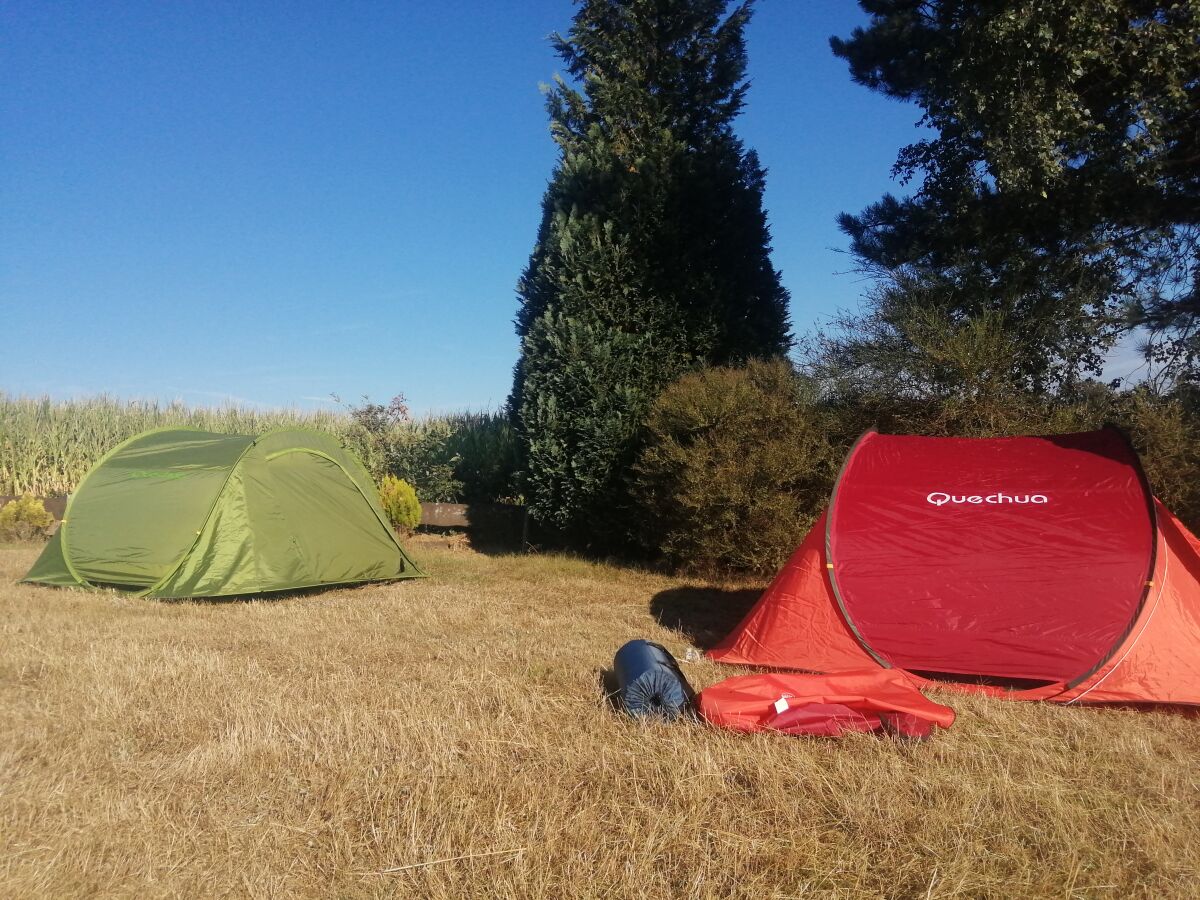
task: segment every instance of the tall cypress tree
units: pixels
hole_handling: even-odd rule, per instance
[[[786,293],[769,259],[769,232],[762,203],[765,174],[754,152],[746,149],[731,127],[747,93],[744,30],[752,12],[748,1],[727,14],[728,0],[581,0],[570,33],[553,39],[571,80],[558,78],[547,99],[553,137],[560,149],[560,159],[547,190],[536,245],[517,289],[521,305],[516,322],[522,345],[510,403],[525,442],[527,498],[536,517],[594,543],[619,537],[624,476],[637,450],[637,434],[646,408],[665,384],[690,368],[781,355],[791,346]]]

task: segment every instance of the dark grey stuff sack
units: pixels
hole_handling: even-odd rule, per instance
[[[637,717],[654,716],[673,719],[692,710],[694,692],[681,671],[675,658],[663,646],[644,640],[633,640],[622,646],[615,655],[613,667],[623,705],[629,714]]]

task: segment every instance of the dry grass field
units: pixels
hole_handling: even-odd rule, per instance
[[[752,595],[745,586],[706,590],[681,581],[554,556],[488,556],[427,542],[412,547],[429,580],[251,602],[167,603],[15,585],[37,553],[33,546],[0,546],[0,897],[756,897],[1187,897],[1200,895],[1200,719],[1162,712],[1062,708],[942,694],[961,714],[953,729],[915,747],[861,735],[839,741],[730,734],[697,724],[638,724],[615,714],[603,698],[602,675],[619,643],[640,635],[660,640],[678,655],[724,628]],[[697,688],[736,672],[704,661],[683,664]]]

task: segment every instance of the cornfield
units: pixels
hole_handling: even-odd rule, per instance
[[[71,492],[94,463],[117,443],[147,429],[170,426],[189,426],[212,432],[254,434],[285,427],[307,427],[332,433],[346,442],[360,457],[377,480],[390,473],[415,485],[422,500],[446,501],[492,499],[513,495],[512,474],[516,464],[516,437],[503,414],[495,412],[464,412],[400,422],[379,433],[364,429],[351,410],[342,411],[258,410],[230,405],[216,408],[189,407],[179,403],[162,404],[156,401],[125,401],[105,395],[79,400],[57,401],[46,398],[13,397],[0,391],[0,495],[56,496]]]
[[[11,397],[0,392],[0,494],[60,495],[72,491],[93,463],[117,443],[147,429],[169,426],[187,426],[220,433],[255,433],[295,424],[340,433],[345,431],[345,417],[332,413],[275,410],[262,412],[234,406],[215,408],[190,408],[178,403],[162,404],[156,401],[124,401],[105,395],[82,400],[54,401],[48,398]]]

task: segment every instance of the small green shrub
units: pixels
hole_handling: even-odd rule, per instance
[[[396,426],[388,433],[386,447],[387,471],[409,482],[429,502],[459,502],[464,486],[455,473],[460,460],[451,444],[456,428],[448,417],[431,417]]]
[[[371,402],[367,396],[362,396],[362,405],[344,404],[347,414],[343,438],[348,447],[356,454],[372,477],[378,480],[391,472],[390,459],[390,447],[391,435],[397,430],[410,424],[412,420],[403,394],[397,394],[387,406]],[[334,394],[334,400],[340,403],[340,399]]]
[[[42,501],[30,495],[24,495],[0,508],[0,540],[29,540],[46,535],[54,520],[53,516],[45,509]]]
[[[1106,419],[1124,428],[1140,454],[1150,484],[1154,492],[1164,504],[1194,531],[1200,523],[1200,413],[1194,405],[1194,397],[1185,391],[1171,397],[1157,396],[1147,390],[1135,390],[1116,395],[1107,409]]]
[[[383,507],[393,525],[404,532],[410,532],[420,524],[421,508],[415,491],[409,483],[392,475],[385,475],[381,482],[380,495]]]
[[[643,542],[677,568],[701,572],[734,570],[766,574],[774,571],[798,545],[824,505],[840,462],[840,450],[830,445],[828,415],[821,406],[809,381],[798,376],[786,362],[752,362],[746,368],[713,368],[684,376],[666,389],[653,404],[647,420],[645,444],[634,467],[634,490]]]
[[[463,502],[492,502],[511,499],[520,493],[516,475],[519,465],[519,446],[516,431],[507,415],[500,412],[472,412],[468,411],[448,417],[454,431],[448,443],[451,458],[456,460],[454,476],[462,484],[461,497]]]

